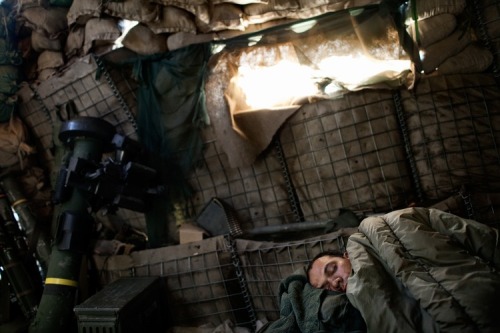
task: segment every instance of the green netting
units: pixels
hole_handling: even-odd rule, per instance
[[[211,54],[209,44],[198,44],[164,54],[151,57],[136,59],[134,66],[134,73],[139,83],[137,95],[138,115],[138,132],[140,141],[151,154],[150,165],[159,171],[159,182],[165,186],[166,192],[163,196],[151,203],[150,214],[146,217],[149,235],[162,235],[166,234],[164,219],[173,208],[175,203],[186,203],[193,193],[185,177],[202,157],[203,145],[200,130],[203,126],[208,124],[208,117],[205,109],[204,94],[204,72],[206,64]],[[149,239],[153,246],[159,246],[154,239]],[[159,237],[157,241],[162,242]]]
[[[16,47],[16,23],[14,15],[15,11],[14,12],[6,2],[0,4],[0,18],[2,22],[0,25],[0,122],[5,122],[9,120],[16,107],[16,99],[14,96],[18,89],[19,73],[17,66],[18,66],[22,63],[22,59]]]

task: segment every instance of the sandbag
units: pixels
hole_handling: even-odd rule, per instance
[[[39,71],[37,75],[37,80],[39,81],[43,81],[47,80],[58,73],[57,69],[53,68],[47,68]]]
[[[32,7],[37,7],[41,6],[46,8],[49,4],[49,0],[17,0],[17,5],[21,10]]]
[[[461,32],[457,30],[450,35],[446,38],[439,41],[423,49],[422,64],[423,69],[426,74],[433,72],[448,58],[455,55],[464,49],[467,45],[471,43],[471,38],[470,34]]]
[[[151,2],[157,3],[166,6],[174,6],[184,10],[194,15],[196,19],[201,21],[207,24],[210,22],[210,11],[208,2],[205,0],[191,0],[187,1],[171,0],[151,0]]]
[[[500,3],[497,2],[493,4],[489,4],[485,3],[482,11],[481,12],[484,17],[485,27],[490,38],[493,39],[500,37],[500,20],[498,19],[500,16]]]
[[[121,30],[119,29],[117,20],[114,18],[91,18],[85,26],[85,37],[84,41],[83,50],[84,54],[88,54],[92,47],[104,44],[113,44],[116,39],[121,36]]]
[[[35,152],[35,149],[26,143],[27,137],[27,130],[25,126],[19,118],[15,116],[12,116],[9,122],[0,123],[0,167],[4,168],[13,166],[18,163],[23,167],[23,160],[27,155]]]
[[[247,5],[243,8],[247,21],[251,24],[258,24],[280,19],[286,18],[290,11],[298,10],[298,5],[294,2],[288,1],[287,3],[289,7],[280,6],[278,1],[274,1],[267,3],[263,3],[251,4]]]
[[[411,24],[415,19],[419,20],[431,17],[437,15],[447,13],[455,15],[461,14],[464,10],[466,6],[466,0],[415,0],[411,0],[409,6],[408,6],[406,22],[407,24]],[[413,5],[412,1],[416,1]]]
[[[36,31],[32,31],[31,38],[31,45],[33,49],[37,52],[41,52],[45,50],[58,51],[62,51],[62,44],[60,38],[52,39],[49,38],[39,30],[34,30]]]
[[[156,21],[152,22],[146,22],[146,24],[153,32],[157,34],[164,33],[185,32],[189,33],[196,34],[196,26],[190,13],[183,9],[172,6],[162,6],[161,12],[160,19]]]
[[[66,31],[68,27],[66,16],[68,12],[68,8],[58,7],[52,7],[48,8],[38,7],[31,7],[22,11],[21,15],[27,27],[33,30],[39,30],[44,32],[50,38],[57,38],[59,34]]]
[[[416,25],[412,24],[408,26],[408,32],[414,41],[418,42],[419,46],[424,48],[450,35],[455,29],[457,25],[457,21],[455,16],[451,14],[441,14],[425,19],[419,20]]]
[[[65,44],[64,51],[65,55],[68,59],[74,56],[79,56],[82,52],[84,42],[85,38],[85,26],[74,25],[70,30]]]
[[[67,14],[67,21],[69,26],[76,24],[81,25],[85,25],[89,19],[99,17],[101,16],[102,12],[101,0],[74,0]]]
[[[492,53],[487,48],[475,43],[471,43],[461,52],[447,59],[439,66],[438,71],[440,74],[479,73],[485,71],[492,63],[494,58]]]
[[[46,50],[41,53],[38,57],[37,62],[37,71],[39,72],[45,69],[54,69],[64,65],[64,61],[62,53],[63,52]]]
[[[125,36],[122,42],[123,46],[141,55],[150,55],[158,53],[163,53],[168,51],[167,44],[167,36],[163,34],[156,34],[151,31],[148,27],[140,23],[135,26],[129,30],[129,31]]]
[[[158,4],[153,3],[148,0],[121,0],[123,1],[116,2],[108,1],[104,2],[104,13],[105,13],[111,16],[118,17],[124,19],[141,22],[149,22],[157,20],[159,16],[159,8]]]
[[[217,4],[228,3],[236,4],[241,5],[246,5],[256,3],[268,3],[268,1],[266,0],[211,0],[210,2],[215,5]]]
[[[199,20],[196,20],[196,24],[201,32],[207,32],[227,30],[245,30],[243,19],[243,13],[242,9],[238,6],[234,4],[226,3],[222,3],[224,4],[215,5],[212,11],[212,15],[209,23],[207,24]]]

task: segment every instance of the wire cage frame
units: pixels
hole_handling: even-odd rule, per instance
[[[106,285],[122,277],[161,276],[165,284],[168,313],[166,317],[171,318],[170,326],[191,327],[206,325],[215,327],[229,320],[237,326],[255,329],[257,320],[266,321],[279,318],[278,293],[280,281],[289,275],[304,268],[315,255],[326,250],[344,250],[347,237],[354,232],[356,228],[347,228],[338,231],[294,242],[265,242],[231,238],[227,236],[212,237],[201,241],[164,248],[140,251],[126,255],[107,257],[94,256],[100,275],[101,284]]]
[[[287,121],[269,148],[253,166],[229,169],[224,153],[218,146],[214,135],[209,137],[203,166],[196,170],[189,179],[195,189],[195,212],[200,212],[207,201],[215,196],[227,202],[239,216],[243,229],[261,226],[328,220],[336,216],[341,208],[345,208],[364,213],[386,212],[411,205],[430,205],[458,193],[463,186],[469,185],[469,191],[495,193],[499,191],[499,179],[496,171],[500,165],[498,105],[500,96],[496,79],[491,73],[477,74],[461,74],[423,78],[413,91],[366,90],[350,93],[338,99],[318,102],[303,107]]]

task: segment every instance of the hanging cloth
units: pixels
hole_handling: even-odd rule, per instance
[[[200,130],[210,123],[205,108],[204,81],[204,76],[206,64],[211,54],[209,44],[197,44],[159,56],[141,58],[134,63],[134,75],[139,82],[138,93],[138,130],[139,140],[150,153],[151,160],[149,164],[159,172],[159,182],[165,186],[166,191],[163,195],[152,200],[150,210],[146,217],[146,222],[148,229],[149,241],[152,247],[162,246],[167,236],[165,217],[173,211],[175,203],[188,203],[193,191],[186,179],[188,175],[202,158],[203,144]]]

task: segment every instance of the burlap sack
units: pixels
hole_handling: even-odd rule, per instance
[[[17,0],[17,5],[21,10],[32,7],[37,7],[41,6],[46,7],[49,5],[49,1],[47,0]]]
[[[37,52],[42,52],[45,50],[58,51],[62,51],[62,44],[60,38],[52,39],[48,38],[43,32],[39,30],[34,30],[36,31],[32,31],[31,38],[31,45],[33,49]]]
[[[272,20],[282,19],[286,18],[291,19],[306,19],[323,14],[340,10],[373,4],[378,4],[379,1],[371,0],[359,0],[341,1],[331,0],[327,1],[319,0],[275,0],[262,3],[254,3],[244,6],[244,10],[248,24],[256,24],[268,22]]]
[[[221,3],[223,4],[214,5],[211,16],[210,23],[206,24],[199,20],[195,20],[199,30],[204,33],[209,32],[215,31],[230,30],[245,30],[244,17],[241,7],[234,4],[226,3]]]
[[[45,8],[41,7],[31,7],[22,11],[21,15],[24,20],[26,26],[34,30],[42,31],[50,38],[56,38],[61,33],[67,30],[68,25],[66,16],[68,12],[68,8],[58,7],[53,7]]]
[[[164,6],[171,6],[179,8],[184,10],[192,14],[199,20],[207,24],[210,22],[210,12],[209,5],[207,0],[150,0],[153,2],[160,4]]]
[[[211,0],[210,3],[214,5],[219,4],[228,3],[240,5],[244,5],[256,3],[268,3],[268,1],[266,0]]]
[[[123,46],[141,55],[150,55],[158,53],[163,53],[168,51],[167,44],[167,39],[166,35],[162,34],[156,34],[151,31],[152,30],[142,24],[137,24],[127,33],[122,42]]]
[[[282,19],[287,18],[289,13],[293,11],[298,9],[296,2],[293,6],[292,1],[289,1],[290,8],[284,7],[275,7],[277,1],[276,1],[272,3],[263,3],[251,4],[244,6],[244,12],[247,20],[249,24],[258,24],[268,22],[274,20]]]
[[[45,69],[52,69],[57,68],[63,65],[64,65],[64,61],[63,57],[62,52],[56,51],[52,51],[46,50],[41,53],[38,58],[37,63],[38,67],[37,68],[38,72],[39,72]]]
[[[410,24],[416,19],[420,20],[431,17],[437,15],[447,13],[455,15],[461,14],[464,10],[466,6],[466,0],[411,0],[416,2],[414,6],[410,3],[408,7],[406,23]]]
[[[185,32],[189,33],[196,34],[196,26],[194,22],[192,14],[183,9],[172,6],[162,6],[160,18],[158,21],[148,22],[146,24],[155,34],[166,33]]]
[[[68,34],[64,49],[64,54],[68,59],[74,56],[79,56],[82,52],[84,42],[85,38],[85,26],[74,25],[70,30],[69,34]]]
[[[102,12],[101,0],[74,0],[67,14],[67,21],[69,26],[71,26],[75,23],[79,25],[85,25],[90,18],[100,17]]]
[[[47,69],[40,70],[37,75],[37,80],[39,81],[43,81],[47,80],[53,76],[58,72],[56,69],[52,68],[45,68]]]
[[[411,23],[408,27],[408,31],[413,40],[417,42],[420,47],[426,47],[443,39],[451,34],[455,29],[457,25],[456,18],[453,14],[441,14],[429,18],[417,21],[417,25]]]
[[[115,17],[119,17],[123,19],[131,20],[141,22],[149,22],[157,20],[159,15],[159,8],[158,4],[153,3],[148,0],[123,0],[118,2],[108,1],[104,2],[104,13]]]
[[[423,71],[427,74],[434,72],[445,60],[461,52],[467,46],[471,43],[472,37],[470,33],[464,33],[458,30],[457,30],[449,36],[421,50],[423,55],[422,60]]]
[[[19,163],[22,169],[24,165],[23,161],[27,155],[35,152],[34,148],[26,143],[27,137],[27,130],[25,126],[19,118],[15,116],[12,116],[9,122],[0,123],[0,167],[4,168],[13,166]]]
[[[500,17],[500,5],[497,1],[491,0],[481,2],[482,6],[481,13],[483,15],[486,28],[487,32],[491,39],[497,39],[500,35],[500,20],[497,19]]]
[[[113,18],[91,18],[85,26],[85,38],[83,48],[84,55],[88,53],[94,45],[111,44],[119,37],[121,36],[121,32],[118,26],[117,19]]]
[[[440,74],[479,73],[485,71],[493,62],[494,56],[487,48],[475,43],[471,43],[462,51],[456,55],[447,59],[439,66],[438,71]]]

